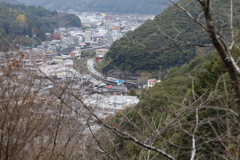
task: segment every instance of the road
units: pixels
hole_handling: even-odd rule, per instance
[[[104,48],[109,46],[107,45],[102,45],[100,46],[95,46],[91,48],[86,48],[80,49],[83,51],[94,51],[98,48]]]
[[[94,63],[93,59],[89,59],[87,62],[87,67],[90,72],[95,75],[99,77],[104,79],[104,78],[103,74],[97,71],[94,67]]]

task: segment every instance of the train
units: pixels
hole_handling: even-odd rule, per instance
[[[113,82],[118,84],[122,84],[128,88],[129,89],[134,88],[138,88],[138,84],[137,83],[125,81],[119,80],[115,78],[111,77],[107,77],[107,81]]]

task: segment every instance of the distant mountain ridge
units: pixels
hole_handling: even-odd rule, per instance
[[[18,0],[22,3],[24,3],[27,5],[39,5],[47,8],[51,10],[61,10],[66,11],[70,9],[72,9],[81,12],[101,12],[127,14],[159,14],[163,9],[167,7],[167,5],[163,5],[163,3],[159,4],[157,0],[149,1],[149,2],[145,0],[67,0],[69,1],[61,0],[43,0],[39,1],[31,0]]]
[[[17,0],[0,0],[0,2],[6,2],[14,4],[19,4],[21,3]]]

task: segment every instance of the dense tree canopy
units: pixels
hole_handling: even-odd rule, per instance
[[[46,39],[45,33],[52,33],[56,27],[80,27],[81,23],[80,19],[76,16],[72,14],[68,14],[62,13],[60,14],[56,11],[50,11],[42,7],[26,6],[22,4],[18,4],[16,5],[4,2],[3,2],[1,3],[0,4],[0,26],[3,35],[7,36],[8,41],[11,43],[11,40],[15,38],[16,36],[27,35],[30,37],[32,36],[32,31],[36,32],[38,40],[41,41]],[[19,43],[22,42],[22,38]],[[9,48],[6,45],[5,48]],[[6,42],[2,42],[2,44],[4,43]]]
[[[231,83],[226,70],[221,59],[217,55],[215,50],[211,53],[197,57],[188,64],[178,67],[177,66],[171,69],[163,81],[155,84],[155,86],[149,89],[142,94],[140,101],[136,106],[130,107],[121,112],[117,113],[108,123],[118,129],[119,132],[128,133],[123,136],[119,134],[108,139],[115,139],[112,141],[105,138],[106,134],[101,130],[97,131],[98,140],[102,145],[111,141],[116,150],[108,152],[113,156],[117,155],[123,159],[140,159],[144,157],[155,159],[190,159],[193,152],[192,144],[195,143],[197,148],[196,157],[203,157],[209,159],[221,159],[225,156],[236,157],[239,153],[237,138],[239,138],[239,130],[235,129],[239,127],[239,121],[233,118],[232,113],[228,113],[227,107],[231,107],[232,111],[235,115],[236,105],[233,100],[233,93],[231,89]],[[235,48],[233,48],[234,58],[240,56],[239,50]],[[103,155],[98,152],[89,148],[92,153],[97,156]],[[166,152],[163,154],[158,154],[161,152],[156,152],[156,148]],[[232,137],[227,141],[226,139],[229,133]],[[173,158],[169,158],[165,155],[174,155]],[[142,144],[151,144],[144,148]],[[197,127],[197,132],[194,132],[194,127]],[[193,142],[192,138],[194,134],[195,138]],[[199,110],[194,110],[199,107]],[[227,123],[231,122],[231,125]]]
[[[144,24],[136,29],[135,31],[129,32],[122,38],[118,41],[114,42],[109,51],[105,57],[105,64],[102,70],[106,72],[113,68],[122,70],[135,71],[139,69],[142,70],[157,70],[160,65],[164,69],[176,66],[180,66],[191,61],[198,53],[198,47],[206,46],[211,44],[209,36],[202,27],[190,19],[186,13],[173,5],[164,10],[161,14],[157,15],[153,20],[148,21]],[[220,33],[228,29],[224,24],[228,23],[227,15],[222,15],[221,20],[220,20],[217,13],[223,13],[229,9],[228,3],[217,1],[213,1],[212,6],[214,9],[214,14],[213,20],[217,23],[222,22],[215,28],[221,29]],[[204,24],[205,22],[202,15],[198,16],[201,11],[201,7],[195,2],[187,3],[190,1],[183,0],[180,4],[186,4],[186,9],[197,19]],[[238,7],[234,11],[234,26],[239,22],[238,14]],[[239,1],[235,1],[233,5],[238,6]],[[227,31],[225,37],[230,36]]]

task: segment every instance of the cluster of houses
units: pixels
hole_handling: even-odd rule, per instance
[[[84,12],[80,14],[79,15],[83,26],[86,26],[92,28],[97,28],[98,25],[104,26],[104,24],[108,24],[110,30],[117,31],[118,33],[123,32],[121,33],[126,33],[126,32],[135,30],[138,27],[145,22],[150,19],[152,19],[155,17],[152,15],[149,16],[145,15],[108,15],[105,13],[101,13],[97,12],[97,13]]]
[[[71,27],[73,28],[60,28],[55,30],[53,35],[46,33],[51,41],[47,41],[38,46],[34,48],[26,47],[20,47],[23,53],[24,51],[26,60],[24,63],[26,69],[34,70],[31,65],[41,65],[45,63],[50,65],[54,64],[63,63],[66,68],[73,68],[74,60],[80,59],[82,50],[93,49],[96,53],[95,61],[96,63],[103,58],[112,42],[120,38],[127,32],[136,28],[149,19],[154,18],[151,16],[136,16],[126,15],[122,16],[116,15],[107,15],[104,13],[94,13],[84,12],[80,14],[77,13],[82,23],[82,29]],[[58,76],[58,72],[55,72],[56,76]]]
[[[84,12],[78,15],[81,20],[82,24],[85,28],[90,28],[92,29],[87,29],[86,34],[90,36],[86,36],[86,41],[92,41],[96,43],[96,42],[101,44],[103,42],[108,43],[106,44],[110,46],[112,42],[117,40],[123,36],[123,35],[129,31],[133,31],[134,30],[145,22],[150,19],[153,19],[153,16],[139,15],[140,16],[132,15],[108,15],[104,13],[94,13]]]
[[[63,84],[70,80],[75,81],[72,90],[81,90],[88,95],[93,95],[93,97],[86,98],[86,103],[93,103],[94,99],[96,100],[96,94],[100,97],[99,106],[113,110],[119,109],[123,106],[136,104],[139,99],[135,96],[131,97],[126,95],[127,89],[125,86],[108,84],[96,79],[88,74],[80,74],[75,66],[75,62],[81,59],[82,51],[87,50],[92,50],[97,52],[93,62],[97,63],[102,59],[109,49],[108,49],[112,42],[119,39],[127,32],[134,29],[152,17],[146,16],[109,16],[103,13],[86,13],[79,14],[82,24],[82,29],[76,28],[60,28],[55,30],[54,34],[46,33],[48,37],[48,41],[42,42],[42,44],[34,47],[29,47],[19,46],[19,52],[0,52],[0,62],[2,67],[6,66],[6,60],[10,57],[6,55],[15,55],[15,58],[21,59],[21,65],[24,70],[41,76],[46,76],[55,78],[58,82]],[[53,86],[50,81],[42,86],[42,91],[45,92],[45,90],[51,89]],[[157,81],[155,80],[150,80],[145,83],[145,88],[151,88]],[[110,94],[115,95],[112,97],[105,97],[104,94]]]

